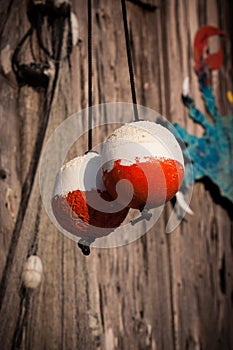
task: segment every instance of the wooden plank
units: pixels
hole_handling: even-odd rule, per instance
[[[1,280],[0,341],[0,349],[107,349],[167,349],[233,349],[232,293],[233,289],[232,270],[233,263],[231,229],[232,222],[226,210],[214,202],[210,194],[201,183],[195,185],[191,205],[196,216],[188,216],[171,236],[164,233],[171,210],[171,204],[167,205],[156,225],[144,236],[131,244],[118,248],[107,249],[95,248],[89,257],[83,257],[76,243],[63,236],[51,222],[42,206],[39,188],[39,175],[37,171],[20,233],[15,244],[12,236],[21,194],[21,188],[31,161],[33,146],[38,131],[39,111],[45,95],[28,87],[16,88],[13,72],[2,73],[0,99],[3,111],[0,115],[0,130],[1,150],[0,167],[6,171],[7,177],[0,180],[0,264]],[[190,121],[180,99],[182,81],[186,75],[190,75],[192,95],[200,108],[204,109],[193,68],[192,43],[196,31],[207,19],[217,25],[221,23],[231,38],[232,34],[230,6],[226,0],[221,3],[221,12],[218,1],[208,1],[205,7],[200,1],[149,1],[159,7],[156,11],[148,11],[127,0],[138,103],[154,109],[172,121],[178,121],[192,133],[201,134],[203,130]],[[94,104],[116,101],[131,101],[120,1],[94,0],[93,5],[93,86]],[[69,116],[87,106],[87,11],[85,1],[74,0],[72,5],[79,19],[80,37],[82,41],[72,54],[70,74],[68,62],[62,62],[56,93],[45,138],[45,143],[55,128]],[[1,52],[9,42],[12,51],[29,25],[26,14],[26,3],[14,0],[2,37]],[[22,269],[28,255],[34,251],[41,257],[44,269],[42,282],[39,288],[29,295],[22,287]],[[232,50],[230,43],[226,50],[226,63],[215,77],[214,88],[221,110],[228,112],[230,108],[222,96],[232,85],[230,78]],[[67,157],[83,154],[88,149],[84,138],[73,146]],[[94,135],[94,143],[102,142],[113,127],[100,128]],[[15,28],[15,22],[20,30],[18,38],[10,28]],[[13,253],[6,266],[9,249]],[[6,8],[0,15],[5,18]],[[5,271],[5,283],[1,282]],[[218,80],[227,82],[219,85]],[[121,116],[118,122],[125,122]]]

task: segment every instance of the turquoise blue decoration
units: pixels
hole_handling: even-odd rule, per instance
[[[190,158],[186,165],[186,170],[182,190],[183,191],[198,180],[208,177],[214,184],[218,186],[221,196],[222,196],[233,202],[233,115],[221,116],[215,104],[215,100],[208,77],[207,72],[198,75],[200,90],[205,103],[206,108],[213,120],[211,123],[201,111],[196,108],[193,100],[189,95],[187,79],[185,83],[184,81],[182,98],[183,102],[189,110],[189,115],[193,120],[204,128],[204,132],[202,137],[198,137],[194,135],[189,134],[187,130],[177,123],[173,124],[183,142],[187,144],[187,149],[183,150],[185,158]]]

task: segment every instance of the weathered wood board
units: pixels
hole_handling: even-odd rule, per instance
[[[19,88],[11,68],[11,56],[18,43],[29,27],[26,1],[10,0],[0,2],[1,65],[0,86],[0,166],[1,170],[0,191],[0,349],[31,349],[36,350],[81,349],[155,349],[160,350],[185,349],[222,350],[233,349],[233,253],[232,222],[228,213],[220,204],[216,204],[202,183],[195,184],[191,206],[196,215],[187,217],[172,234],[166,235],[165,229],[171,205],[167,205],[163,214],[151,231],[140,239],[128,245],[112,249],[93,249],[89,257],[83,256],[76,243],[63,236],[50,221],[41,203],[37,169],[24,217],[17,217],[18,210],[22,210],[21,191],[29,170],[41,114],[41,106],[45,98],[44,94],[26,86]],[[192,45],[195,33],[201,25],[208,24],[219,26],[229,34],[224,43],[225,59],[220,71],[213,73],[213,86],[219,108],[223,115],[231,112],[225,98],[227,90],[232,90],[233,27],[232,22],[233,4],[229,1],[147,0],[158,7],[156,11],[149,11],[127,0],[138,103],[154,109],[172,121],[178,121],[192,133],[201,134],[201,128],[189,120],[187,111],[183,106],[180,98],[182,81],[185,76],[190,75],[192,95],[200,108],[204,108],[193,67]],[[93,0],[93,84],[94,104],[106,102],[131,102],[131,98],[120,1]],[[44,143],[55,129],[65,118],[87,106],[87,16],[86,1],[73,0],[73,9],[78,18],[81,42],[74,49],[71,58],[71,73],[67,60],[61,63],[59,78]],[[28,255],[36,250],[42,260],[44,269],[42,284],[29,296],[22,287],[22,269]],[[81,146],[72,148],[71,156],[80,155],[86,151],[85,138]],[[106,135],[103,130],[93,136],[95,144],[104,139]],[[12,235],[15,225],[19,227],[16,235]]]

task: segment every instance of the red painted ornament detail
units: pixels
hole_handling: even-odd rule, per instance
[[[104,183],[113,198],[117,198],[116,185],[119,180],[126,179],[133,185],[134,192],[133,197],[129,205],[129,207],[136,209],[141,209],[146,205],[147,208],[157,207],[163,204],[174,196],[178,190],[183,180],[184,174],[184,166],[176,160],[163,158],[145,157],[148,160],[141,162],[136,159],[132,165],[122,165],[120,160],[114,161],[114,166],[111,171],[104,171],[103,178]],[[127,182],[122,186],[125,186],[125,193],[127,193]],[[124,199],[122,198],[118,200]]]
[[[225,32],[218,28],[213,26],[207,25],[199,29],[195,37],[194,44],[195,70],[203,69],[206,64],[208,65],[208,69],[212,70],[217,69],[219,69],[223,62],[223,49],[221,44],[217,52],[210,54],[208,52],[208,41],[210,37],[217,35],[226,35]]]

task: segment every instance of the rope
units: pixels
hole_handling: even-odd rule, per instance
[[[128,28],[127,15],[127,11],[126,4],[125,0],[121,0],[122,9],[122,13],[124,25],[125,39],[127,55],[128,63],[128,67],[130,79],[131,89],[132,99],[134,110],[134,120],[138,122],[139,118],[137,106],[136,90],[135,87],[134,76],[132,60],[130,45],[130,41]]]
[[[10,272],[20,236],[21,230],[33,187],[36,173],[38,166],[44,139],[48,124],[57,84],[60,66],[60,60],[63,42],[63,38],[59,41],[59,45],[56,52],[55,71],[51,89],[50,96],[49,95],[47,89],[45,93],[43,106],[41,111],[41,115],[39,121],[38,131],[28,172],[24,181],[22,188],[22,194],[16,221],[12,235],[7,257],[5,265],[0,282],[0,311],[3,304],[3,300],[5,296],[9,275]],[[64,30],[64,22],[62,22],[59,27],[61,32],[65,31]],[[20,44],[21,46],[25,37],[21,40]],[[17,56],[17,51],[14,55]],[[30,35],[27,32],[26,35]],[[12,61],[14,60],[12,57]]]
[[[23,333],[24,329],[27,325],[30,308],[31,298],[31,291],[24,288],[23,289],[21,294],[20,307],[19,314],[15,329],[15,330],[12,342],[11,350],[20,349],[22,344],[23,337]]]
[[[89,152],[92,148],[92,98],[92,0],[88,0],[88,50],[88,108],[88,150]]]

